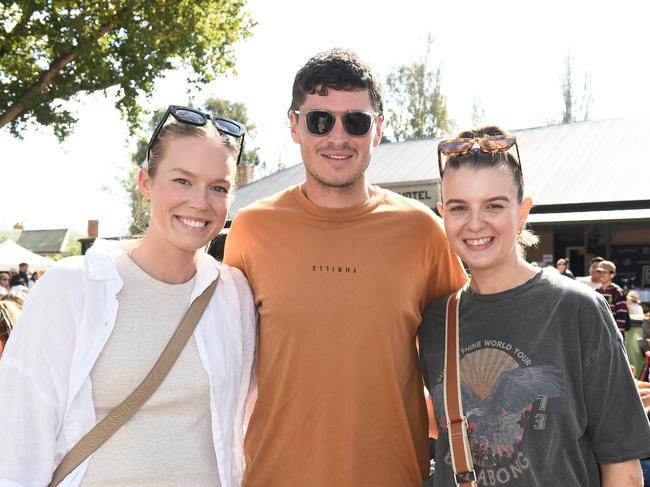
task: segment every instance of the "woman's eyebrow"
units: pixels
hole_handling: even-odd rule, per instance
[[[510,201],[508,197],[504,195],[500,195],[498,196],[492,197],[485,200],[484,201],[484,202],[497,201],[506,201],[506,202]],[[449,204],[466,203],[466,200],[458,199],[450,199],[445,202],[445,205]]]

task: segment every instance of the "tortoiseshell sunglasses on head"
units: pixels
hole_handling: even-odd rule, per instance
[[[438,145],[438,160],[439,172],[441,176],[443,172],[442,155],[449,156],[460,156],[468,154],[476,144],[481,152],[488,153],[507,152],[514,144],[517,154],[517,162],[521,172],[521,166],[519,152],[515,135],[498,135],[475,138],[458,138],[441,141]]]

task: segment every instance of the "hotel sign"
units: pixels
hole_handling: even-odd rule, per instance
[[[435,210],[437,202],[440,200],[439,181],[432,181],[432,183],[400,185],[380,185],[403,196],[417,200],[423,203],[429,207]]]

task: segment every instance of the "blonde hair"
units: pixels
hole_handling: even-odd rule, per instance
[[[142,164],[142,168],[146,170],[150,177],[154,179],[159,162],[164,156],[167,145],[169,141],[176,137],[196,137],[208,139],[214,139],[229,149],[236,159],[238,149],[229,136],[221,134],[210,121],[203,126],[199,126],[174,120],[162,128],[157,138],[150,147],[148,156]]]
[[[9,298],[0,300],[0,339],[6,339],[11,333],[12,329],[19,317],[22,305]]]

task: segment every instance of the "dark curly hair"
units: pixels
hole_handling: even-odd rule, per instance
[[[340,90],[368,90],[374,110],[379,113],[383,113],[383,96],[381,82],[379,78],[370,67],[359,58],[354,52],[340,48],[336,48],[318,54],[311,58],[297,73],[294,80],[290,110],[297,110],[304,102],[308,94],[327,95],[329,88]]]

